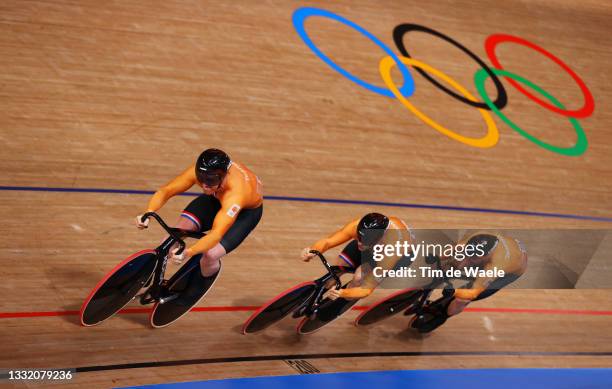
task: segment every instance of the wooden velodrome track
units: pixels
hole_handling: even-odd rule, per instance
[[[417,228],[609,228],[610,222],[571,218],[298,200],[316,198],[374,201],[566,214],[608,218],[612,215],[612,126],[609,72],[612,55],[608,43],[612,4],[604,1],[408,2],[403,1],[310,3],[281,1],[208,2],[202,1],[22,1],[5,0],[0,3],[0,159],[1,269],[0,368],[101,367],[105,370],[78,373],[71,385],[106,387],[232,377],[297,374],[284,359],[306,359],[322,372],[403,369],[514,367],[612,367],[611,290],[508,290],[471,307],[491,309],[462,313],[430,336],[420,337],[404,330],[406,321],[399,318],[366,330],[351,326],[356,310],[316,334],[302,338],[294,334],[295,322],[287,320],[260,335],[242,336],[238,329],[254,307],[291,285],[321,275],[321,266],[298,261],[299,250],[354,217],[372,210],[399,216]],[[347,80],[319,60],[298,37],[291,22],[292,11],[303,5],[323,7],[354,21],[392,47],[391,31],[398,23],[419,23],[450,35],[487,61],[483,42],[493,32],[519,35],[549,50],[575,70],[592,91],[597,106],[593,115],[582,120],[590,146],[584,155],[572,158],[547,151],[526,140],[495,116],[501,139],[495,148],[483,149],[463,145],[428,127],[394,99],[379,96]],[[74,312],[103,274],[131,252],[156,245],[163,235],[158,227],[141,233],[130,223],[149,201],[145,193],[31,191],[24,187],[83,188],[153,191],[183,169],[206,147],[219,147],[254,170],[264,182],[267,199],[262,223],[241,247],[225,259],[222,277],[200,307],[227,307],[217,311],[193,312],[165,330],[151,330],[145,313],[121,314],[95,328],[80,327]],[[322,51],[368,82],[381,86],[377,65],[384,52],[369,40],[348,27],[328,19],[312,18],[305,25]],[[513,44],[503,44],[497,52],[505,68],[535,82],[574,110],[584,101],[581,90],[561,68],[535,51]],[[465,136],[482,136],[486,127],[478,111],[448,96],[413,71],[417,88],[411,101],[436,120]],[[538,137],[561,146],[571,146],[577,138],[567,118],[545,110],[504,81],[510,102],[503,112]],[[472,78],[479,66],[458,49],[430,35],[414,33],[403,39],[414,57],[442,70],[477,95]],[[192,197],[176,197],[160,213],[171,222]],[[123,369],[115,365],[163,361],[159,366]],[[52,312],[48,316],[16,317],[15,312]],[[368,304],[390,291],[379,291],[360,305]],[[400,356],[366,355],[362,353],[406,352]]]

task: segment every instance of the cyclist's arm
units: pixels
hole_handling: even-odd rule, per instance
[[[347,298],[365,298],[371,294],[382,280],[377,279],[372,271],[370,271],[363,275],[363,281],[361,285],[357,287],[343,289],[339,291],[340,297]],[[375,265],[383,270],[388,270],[393,269],[396,265],[403,257],[398,255],[394,255],[385,258]]]
[[[455,298],[462,300],[469,302],[477,298],[481,293],[485,291],[490,284],[497,278],[495,277],[479,277],[474,280],[472,286],[468,289],[457,289],[455,292]],[[484,266],[484,270],[489,270],[494,267],[492,263],[490,263]]]
[[[349,299],[353,299],[364,298],[370,295],[374,290],[374,288],[359,287],[355,287],[353,288],[349,288],[340,290],[340,297]]]
[[[147,210],[149,212],[154,212],[158,210],[172,197],[178,194],[186,191],[196,183],[196,180],[194,166],[191,166],[178,176],[156,191],[156,192],[152,197],[149,202]]]
[[[462,312],[465,308],[468,305],[483,292],[484,292],[489,284],[494,281],[494,278],[478,277],[469,289],[455,289],[454,298],[449,305],[447,309],[447,313],[452,316]],[[480,231],[475,233],[467,234],[460,240],[456,243],[459,245],[465,245],[472,236],[488,232],[482,232]],[[463,269],[467,264],[463,261],[459,261],[454,264],[456,268],[460,268]],[[491,262],[484,267],[485,271],[491,267]]]
[[[349,223],[342,228],[331,235],[325,238],[320,240],[314,244],[311,248],[320,252],[324,252],[331,248],[335,247],[344,243],[352,239],[356,238],[356,232],[358,221],[358,219]]]
[[[485,291],[488,284],[493,281],[493,279],[483,278],[477,278],[469,289],[456,289],[454,294],[454,298],[450,303],[447,309],[447,314],[451,316],[455,315],[463,311],[467,305],[468,305],[474,300],[483,292]]]
[[[241,201],[229,199],[223,203],[213,222],[212,229],[202,238],[186,250],[186,255],[190,257],[205,252],[209,250],[219,243],[225,234],[234,223],[242,207]]]
[[[363,280],[360,286],[353,287],[339,290],[340,297],[344,298],[353,299],[364,298],[368,296],[375,290],[379,283],[373,276],[371,272],[368,272],[368,274],[363,275]]]

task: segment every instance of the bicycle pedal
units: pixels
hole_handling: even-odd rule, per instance
[[[418,329],[422,323],[423,321],[423,315],[416,315],[410,320],[409,325],[411,328]]]
[[[306,317],[311,318],[311,319],[315,317],[318,310],[316,309],[310,309],[304,308],[296,318],[299,317]]]
[[[159,291],[155,290],[155,291],[150,290],[145,291],[140,297],[140,303],[141,305],[145,305],[158,301]]]
[[[155,299],[150,296],[144,295],[143,294],[140,298],[140,304],[142,305],[146,305],[151,303],[155,301]]]
[[[319,307],[316,307],[310,312],[305,315],[308,316],[310,320],[314,320],[316,318],[319,311]]]
[[[301,303],[295,310],[292,315],[292,317],[296,319],[300,317],[305,316],[305,313],[309,307],[309,305],[308,301],[304,301],[306,302]]]

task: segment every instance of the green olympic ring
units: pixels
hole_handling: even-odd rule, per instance
[[[575,130],[577,135],[577,139],[574,146],[565,148],[549,144],[535,137],[519,127],[500,111],[493,103],[486,92],[485,85],[485,81],[489,76],[485,69],[480,69],[475,74],[474,79],[477,89],[483,100],[490,108],[496,114],[508,125],[522,136],[530,141],[543,148],[556,153],[568,156],[580,156],[587,150],[588,142],[584,131],[578,120],[572,117],[568,118]],[[494,74],[508,77],[521,83],[534,90],[549,100],[557,107],[561,109],[565,109],[562,103],[549,93],[530,81],[522,77],[504,70],[498,69],[491,69]]]

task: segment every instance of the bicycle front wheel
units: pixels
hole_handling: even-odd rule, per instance
[[[367,310],[361,313],[355,320],[355,326],[361,326],[370,325],[381,321],[405,310],[409,309],[413,306],[418,303],[419,299],[422,295],[423,291],[422,289],[405,289],[392,294],[374,304]]]
[[[242,330],[243,334],[259,332],[282,319],[299,307],[305,302],[312,297],[316,289],[316,283],[310,281],[295,286],[287,290],[270,300],[262,306],[255,312],[249,318],[243,325]]]
[[[106,275],[90,293],[83,304],[80,311],[81,324],[84,326],[92,326],[100,323],[114,315],[132,300],[153,274],[156,264],[156,254],[155,250],[143,250],[127,258],[119,264]]]

